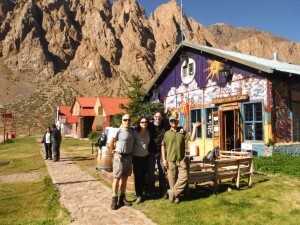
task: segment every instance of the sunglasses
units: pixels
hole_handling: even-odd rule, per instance
[[[132,120],[130,119],[123,119],[124,122],[130,122]]]
[[[139,123],[143,124],[147,124],[149,122],[145,121],[142,121]]]
[[[178,121],[174,119],[173,119],[169,121],[172,123],[174,123]]]

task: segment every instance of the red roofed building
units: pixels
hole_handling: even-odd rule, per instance
[[[72,128],[72,124],[78,122],[78,116],[72,116],[71,111],[71,106],[58,106],[57,109],[57,113],[56,124],[60,129],[62,134],[65,135],[71,134]]]
[[[106,127],[110,125],[109,124],[112,120],[114,115],[117,114],[121,113],[125,113],[125,111],[119,107],[121,103],[125,105],[129,103],[130,99],[128,98],[124,98],[104,97],[98,97],[96,101],[96,106],[95,106],[97,114],[96,119],[99,126],[98,129],[100,129],[104,132]]]
[[[71,112],[72,116],[77,116],[78,118],[77,122],[72,124],[72,135],[73,137],[82,138],[86,138],[90,132],[90,131],[95,130],[96,127],[95,122],[95,118],[96,114],[94,109],[97,98],[95,97],[76,97],[76,98],[71,108]]]
[[[131,100],[127,98],[99,97],[97,98],[89,97],[77,97],[74,102],[71,108],[71,113],[74,118],[78,118],[76,122],[72,124],[72,136],[79,138],[86,138],[91,131],[105,131],[105,129],[109,124],[112,120],[114,115],[120,113],[124,113],[126,112],[118,107],[122,103],[125,105]]]

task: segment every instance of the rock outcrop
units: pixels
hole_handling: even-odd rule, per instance
[[[225,24],[216,24],[206,28],[192,18],[187,19],[185,14],[181,15],[180,7],[175,0],[171,0],[167,3],[161,5],[147,18],[144,8],[135,0],[117,0],[112,3],[108,0],[45,0],[41,1],[29,0],[0,0],[0,62],[9,72],[4,75],[7,79],[6,86],[10,81],[10,74],[13,74],[14,82],[23,82],[32,87],[47,85],[55,79],[65,81],[77,93],[84,95],[104,95],[123,96],[127,83],[132,74],[140,74],[147,84],[160,70],[182,39],[188,42],[241,52],[261,57],[272,58],[274,52],[278,52],[280,60],[287,61],[300,64],[300,43],[296,43],[265,32],[247,28],[238,28]],[[12,96],[8,98],[0,97],[0,103],[14,100]],[[181,22],[185,31],[181,34]]]

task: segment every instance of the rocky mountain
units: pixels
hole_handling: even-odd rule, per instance
[[[21,116],[20,108],[26,111],[25,115],[30,115],[31,110],[53,113],[53,108],[57,105],[71,104],[75,95],[106,96],[123,96],[126,89],[128,79],[134,74],[140,74],[147,84],[162,67],[181,40],[180,17],[180,7],[175,0],[171,0],[167,3],[161,5],[147,18],[144,8],[135,0],[118,0],[112,3],[108,0],[0,0],[0,87],[1,91],[0,102]],[[192,18],[187,19],[183,14],[184,35],[185,41],[193,43],[231,50],[266,58],[272,58],[273,52],[278,52],[280,60],[300,64],[300,44],[262,31],[246,28],[238,28],[225,24],[217,24],[207,27]]]

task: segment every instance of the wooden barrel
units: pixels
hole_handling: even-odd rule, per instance
[[[108,172],[112,172],[112,155],[111,151],[108,147],[104,146],[102,148],[98,150],[97,163],[97,170],[104,170]]]
[[[131,175],[131,176],[128,177],[126,190],[129,191],[135,191],[134,176],[133,171]]]
[[[199,156],[199,146],[195,144],[191,144],[190,147],[190,155],[193,156]]]

